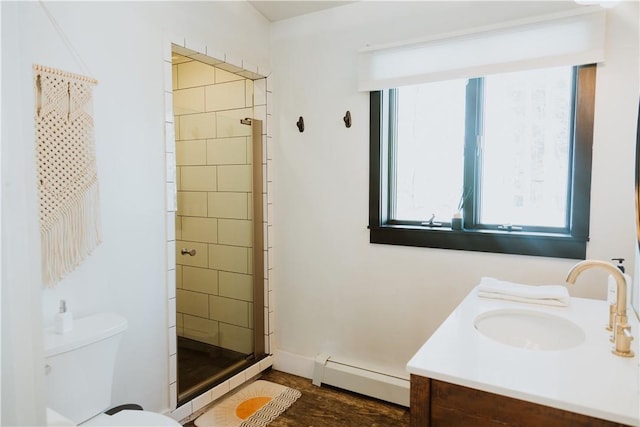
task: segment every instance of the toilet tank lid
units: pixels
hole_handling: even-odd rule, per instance
[[[55,333],[52,327],[45,329],[44,336],[44,352],[45,357],[49,357],[64,353],[113,336],[126,330],[127,328],[127,320],[122,316],[115,313],[107,312],[92,315],[81,318],[74,319],[72,331],[62,334]]]

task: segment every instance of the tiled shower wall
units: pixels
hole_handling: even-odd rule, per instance
[[[175,55],[172,68],[176,140],[176,168],[178,207],[176,218],[176,267],[177,335],[248,354],[253,352],[253,320],[252,177],[252,149],[251,126],[239,123],[241,118],[254,117],[253,107],[254,81],[187,57]],[[180,253],[183,249],[196,251],[194,256]],[[264,80],[258,80],[258,85],[264,85]]]

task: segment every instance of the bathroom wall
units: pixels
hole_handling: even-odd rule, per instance
[[[254,81],[242,77],[219,68],[174,54],[173,69],[173,101],[175,117],[178,210],[176,216],[176,241],[177,335],[248,354],[253,352],[253,258],[252,147],[251,126],[240,123],[239,117],[254,117],[253,106]],[[195,256],[181,255],[181,249],[196,250]],[[257,84],[265,87],[263,78]]]
[[[278,120],[274,158],[276,249],[273,281],[278,293],[276,316],[276,368],[311,376],[313,359],[319,352],[366,367],[406,377],[405,364],[483,275],[532,284],[562,284],[574,260],[369,244],[368,205],[369,94],[357,92],[357,53],[360,48],[415,39],[544,13],[584,7],[568,2],[359,2],[273,24],[271,42],[275,100],[274,113]],[[588,245],[588,257],[606,260],[618,256],[626,258],[629,271],[633,270],[635,254],[634,193],[634,149],[639,87],[638,44],[638,2],[622,2],[607,11],[608,19],[606,62],[598,67],[591,203],[591,239]],[[569,291],[574,297],[605,298],[606,273],[594,270],[584,273]],[[302,115],[307,129],[300,134],[293,124]],[[341,121],[349,109],[354,123],[348,130]]]
[[[117,360],[112,401],[114,405],[135,402],[152,411],[163,412],[169,408],[167,259],[174,254],[167,254],[167,200],[164,134],[167,112],[164,106],[165,76],[163,59],[170,48],[166,40],[168,34],[176,34],[254,64],[269,64],[269,23],[246,2],[43,2],[57,23],[51,23],[39,2],[0,2],[2,25],[2,353],[2,425],[44,425],[42,327],[52,323],[59,299],[65,298],[76,317],[109,309],[128,318],[128,329],[123,338]],[[35,63],[91,76],[100,81],[94,91],[94,112],[98,175],[100,186],[103,243],[73,272],[54,289],[43,289],[40,279],[33,109],[32,67]]]

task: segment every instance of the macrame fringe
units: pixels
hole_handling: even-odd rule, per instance
[[[102,241],[100,222],[98,182],[94,182],[88,189],[73,200],[68,200],[64,207],[59,210],[56,217],[41,229],[42,247],[42,269],[44,283],[49,287],[53,287],[63,278],[77,267]]]

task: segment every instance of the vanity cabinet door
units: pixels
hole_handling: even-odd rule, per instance
[[[537,404],[414,375],[411,375],[411,398],[410,403],[411,427],[504,427],[508,426],[521,427],[539,427],[544,426],[565,427],[624,427],[624,425]]]

